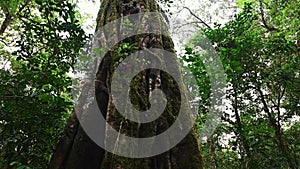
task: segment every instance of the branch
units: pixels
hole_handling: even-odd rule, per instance
[[[0,37],[0,42],[1,42],[6,46],[8,46],[8,44],[1,38]],[[0,35],[2,35],[1,32]]]
[[[281,114],[280,109],[280,102],[281,100],[284,96],[286,90],[286,86],[284,84],[283,89],[281,93],[278,98],[277,103],[277,117],[278,115],[277,120],[277,124],[280,128],[280,119],[281,121],[280,114]]]
[[[267,115],[269,119],[269,121],[272,127],[273,126],[276,130],[279,129],[280,129],[276,122],[275,118],[274,117],[270,111],[268,107],[267,103],[262,90],[261,90],[260,86],[261,85],[257,86],[257,90],[259,94],[261,102],[263,103],[263,109]]]
[[[195,14],[187,7],[183,7],[183,9],[187,9],[190,13],[190,14],[200,21],[200,23],[204,24],[207,28],[211,29],[211,27],[200,18]]]
[[[268,30],[269,31],[273,31],[278,30],[276,28],[272,27],[270,27],[267,23],[265,19],[265,15],[263,9],[262,0],[259,1],[260,6],[260,10],[261,20],[263,24],[262,26]]]
[[[9,12],[9,10],[5,15],[5,19],[2,24],[0,28],[0,36],[3,35],[3,34],[9,25],[12,21],[13,17]],[[29,1],[27,0],[25,0],[25,2],[20,8],[18,12],[18,14],[28,5]]]
[[[12,20],[12,17],[9,12],[5,14],[5,19],[2,24],[0,28],[0,35],[4,35],[3,34]]]
[[[203,22],[197,21],[192,21],[194,22],[190,22],[188,23],[182,24],[175,29],[179,29],[187,25],[194,24],[198,24]],[[197,26],[198,28],[198,25]]]
[[[229,118],[228,118],[223,115],[221,117],[222,120],[227,122],[232,125],[233,125],[237,124]]]

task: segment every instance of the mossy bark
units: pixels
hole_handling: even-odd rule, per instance
[[[154,136],[163,132],[171,126],[175,121],[180,108],[181,99],[179,86],[169,74],[163,71],[156,69],[147,69],[139,73],[130,83],[130,99],[135,108],[139,110],[146,110],[150,108],[149,95],[152,89],[158,88],[162,90],[166,96],[167,101],[167,105],[162,115],[153,122],[140,124],[132,122],[123,118],[114,106],[111,96],[111,79],[120,59],[120,50],[118,50],[122,44],[127,43],[131,44],[131,50],[126,52],[132,53],[139,50],[147,48],[159,48],[174,53],[174,46],[172,40],[169,36],[150,34],[139,34],[121,41],[117,39],[112,41],[118,42],[112,49],[107,52],[97,70],[95,87],[96,97],[98,105],[103,115],[111,126],[118,131],[132,137],[147,137]],[[187,136],[176,146],[163,154],[147,158],[128,158],[115,155],[100,148],[92,142],[84,132],[79,125],[76,134],[73,138],[72,146],[69,145],[69,151],[67,156],[54,156],[52,159],[52,165],[61,157],[65,157],[61,160],[60,165],[53,165],[49,168],[85,169],[83,168],[94,169],[184,169],[201,169],[203,166],[200,149],[198,144],[196,130],[193,128]],[[131,14],[143,12],[159,12],[158,4],[153,0],[101,0],[101,6],[98,14],[96,31],[108,23]],[[105,33],[104,41],[110,41],[112,37],[118,37],[122,28],[118,25]],[[179,67],[171,67],[179,73]],[[118,140],[114,141],[118,144]]]

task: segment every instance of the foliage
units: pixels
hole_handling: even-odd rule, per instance
[[[7,13],[10,13],[12,15],[16,15],[16,14],[18,10],[18,5],[19,7],[21,3],[24,3],[24,0],[13,0],[9,1],[1,1],[0,4],[0,9],[3,11]]]
[[[86,36],[79,23],[76,17],[78,15],[73,4],[67,1],[50,0],[46,1],[37,0],[35,1],[26,1],[26,7],[14,18],[7,31],[0,37],[3,43],[1,45],[1,60],[9,66],[0,69],[1,73],[0,90],[0,130],[1,134],[0,145],[0,168],[46,168],[49,159],[52,152],[52,147],[59,138],[59,134],[64,126],[67,117],[74,107],[70,95],[71,79],[67,74],[71,69],[75,63],[80,49],[85,43]],[[25,2],[19,1],[4,1],[8,3],[1,4],[1,7],[14,6],[17,10],[23,6]]]
[[[216,24],[214,29],[203,29],[206,35],[216,47],[219,56],[223,64],[227,78],[228,85],[227,98],[229,103],[222,117],[223,123],[222,130],[217,130],[216,135],[204,144],[205,156],[208,168],[231,168],[235,167],[244,168],[295,168],[299,163],[300,157],[296,150],[299,145],[295,140],[299,139],[299,136],[288,131],[283,130],[288,126],[294,131],[299,122],[293,125],[292,120],[299,117],[299,92],[300,86],[299,75],[300,71],[299,66],[300,57],[297,51],[297,34],[300,29],[293,29],[289,26],[285,27],[281,26],[290,24],[291,20],[296,20],[291,14],[287,14],[285,19],[281,18],[280,14],[286,10],[295,8],[286,4],[278,11],[278,3],[285,4],[284,2],[265,1],[261,4],[259,2],[251,4],[246,3],[242,12],[236,15],[235,19],[229,22],[223,26]],[[208,112],[210,89],[208,73],[202,62],[203,53],[197,53],[195,48],[187,48],[186,53],[183,57],[196,77],[204,106],[199,111],[204,114]],[[201,46],[202,39],[199,33],[189,43],[195,46]],[[226,144],[222,143],[224,134],[231,137]],[[277,9],[276,14],[271,10],[266,10],[260,6],[256,5],[269,5],[267,9]],[[264,18],[266,13],[268,13],[268,18]],[[224,160],[225,157],[232,160]],[[233,160],[239,163],[232,163]]]

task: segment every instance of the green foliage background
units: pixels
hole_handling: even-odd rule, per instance
[[[0,69],[0,129],[1,136],[0,143],[0,168],[47,168],[48,161],[52,153],[53,147],[60,137],[59,133],[63,130],[66,120],[73,108],[73,104],[70,93],[71,93],[72,80],[67,74],[72,68],[76,61],[81,49],[86,41],[87,37],[82,29],[78,19],[79,14],[75,9],[75,5],[69,1],[53,0],[42,1],[42,0],[22,0],[18,1],[1,1],[0,6],[2,16],[12,16],[11,21],[3,35],[0,36],[1,40],[0,47],[2,66],[6,65],[10,68],[4,68]]]
[[[216,23],[214,29],[202,29],[205,35],[215,46],[224,67],[228,85],[227,98],[230,101],[222,115],[222,124],[218,128],[214,135],[203,144],[203,150],[206,168],[296,168],[300,167],[299,141],[299,127],[300,71],[299,38],[298,34],[299,28],[292,23],[299,22],[299,17],[295,19],[295,15],[299,16],[299,10],[290,4],[299,6],[299,2],[273,1],[253,1],[253,3],[245,3],[241,12],[235,16],[235,19],[222,26]],[[195,46],[202,46],[202,32],[189,41],[186,53],[182,57],[197,79],[201,96],[200,115],[200,130],[208,112],[210,103],[210,82],[207,69],[202,62],[206,54],[195,50]],[[225,137],[230,137],[225,139],[228,143],[222,143]],[[296,119],[299,121],[290,122]]]
[[[213,44],[223,64],[228,84],[227,98],[229,102],[227,109],[222,115],[222,123],[208,140],[201,143],[205,162],[205,168],[294,168],[300,167],[300,127],[299,123],[300,107],[300,52],[299,1],[263,0],[238,0],[236,4],[244,9],[232,20],[223,25],[216,23],[214,28],[200,29]],[[87,36],[81,27],[79,19],[80,15],[75,9],[75,5],[70,1],[56,0],[14,0],[10,1],[0,1],[0,15],[3,20],[9,17],[9,23],[4,33],[0,35],[0,168],[46,168],[55,144],[59,139],[67,118],[73,110],[73,103],[71,95],[72,79],[66,74],[72,70],[79,58],[80,50],[87,41]],[[196,78],[201,96],[200,100],[199,119],[198,126],[200,132],[209,112],[210,98],[210,77],[201,59],[208,53],[198,53],[195,47],[200,46],[203,41],[203,33],[199,33],[189,41],[181,62],[186,62]],[[174,2],[162,0],[166,4],[170,5]]]

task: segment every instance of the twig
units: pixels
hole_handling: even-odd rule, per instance
[[[187,9],[190,13],[190,14],[200,21],[200,23],[204,24],[207,28],[211,29],[212,28],[199,17],[195,14],[187,7],[183,7],[183,9]]]

